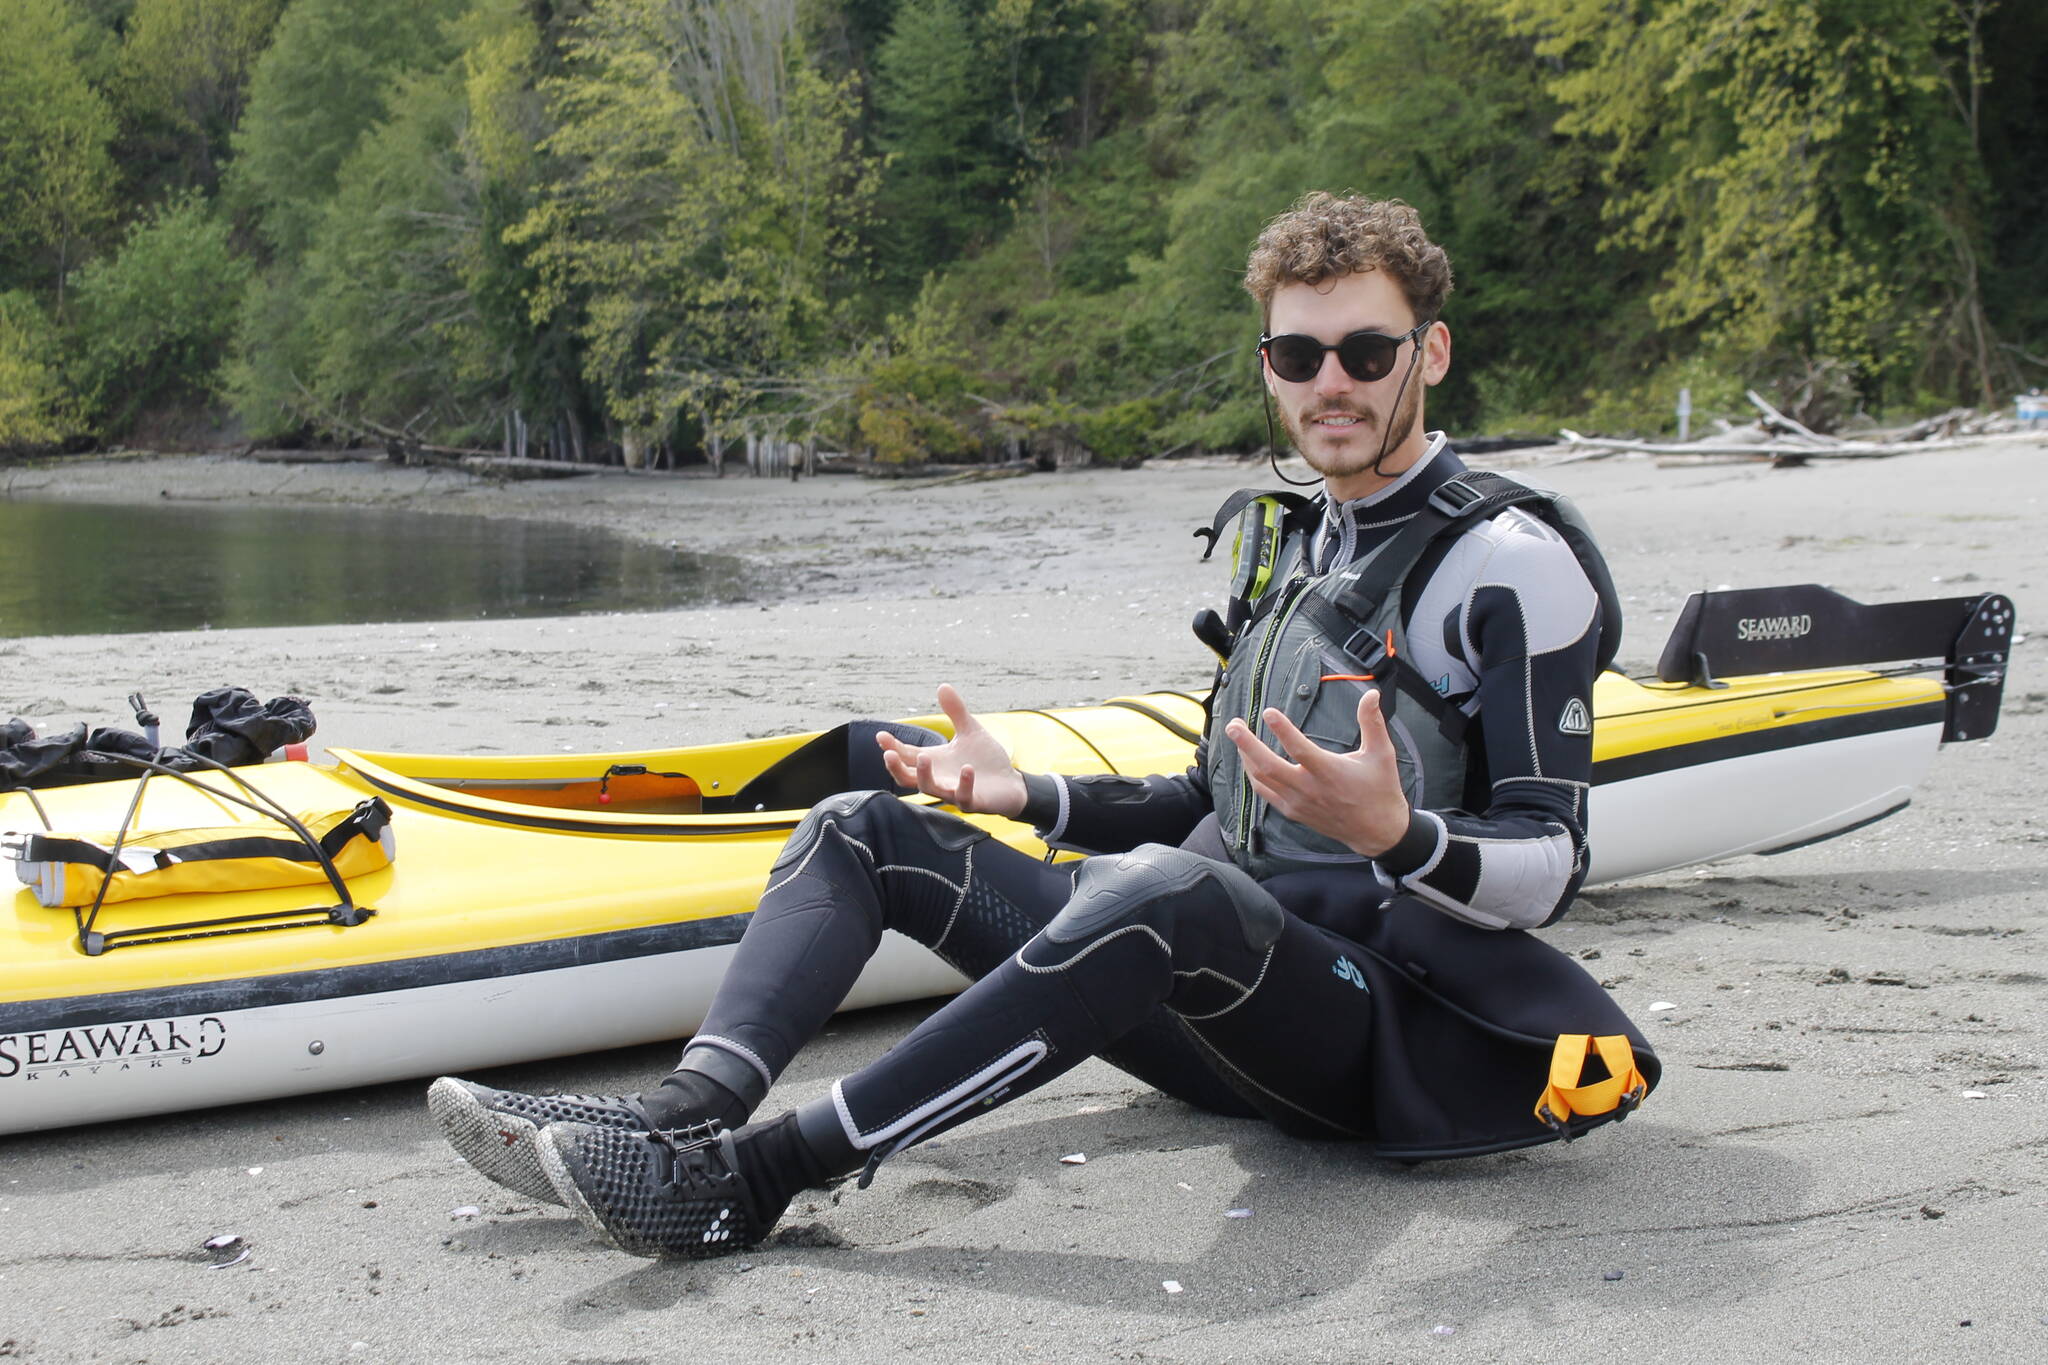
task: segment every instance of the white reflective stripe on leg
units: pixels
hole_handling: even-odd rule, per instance
[[[942,1093],[901,1114],[880,1129],[865,1133],[859,1130],[844,1097],[843,1081],[835,1081],[832,1088],[833,1103],[849,1142],[859,1151],[869,1151],[900,1138],[897,1146],[909,1146],[925,1133],[1019,1079],[1046,1056],[1048,1049],[1043,1039],[1031,1039]]]

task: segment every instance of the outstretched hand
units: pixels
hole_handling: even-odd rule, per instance
[[[966,812],[1003,815],[1014,818],[1023,811],[1026,795],[1022,774],[1016,770],[1003,746],[971,713],[957,690],[947,683],[936,689],[940,707],[953,725],[954,736],[943,744],[921,747],[908,744],[885,731],[877,734],[887,771],[900,785],[910,786]]]
[[[1268,707],[1261,716],[1287,756],[1273,752],[1240,718],[1230,720],[1225,731],[1240,753],[1245,773],[1257,795],[1288,819],[1338,841],[1366,857],[1377,857],[1396,844],[1407,829],[1411,810],[1401,788],[1397,757],[1374,689],[1362,695],[1358,709],[1360,744],[1352,752],[1329,752],[1314,743],[1280,711]]]

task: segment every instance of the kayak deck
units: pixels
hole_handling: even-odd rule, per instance
[[[818,747],[831,732],[629,754],[481,757],[335,751],[331,766],[289,761],[235,771],[294,814],[348,809],[375,796],[389,805],[397,852],[391,864],[347,882],[356,903],[376,912],[354,926],[323,924],[137,942],[88,957],[74,910],[45,908],[25,886],[0,908],[0,1134],[268,1098],[683,1037],[698,1027],[780,848],[810,802],[842,789],[849,748]],[[1595,691],[1594,879],[1608,879],[1834,833],[1898,807],[1938,748],[1943,690],[1937,682],[1849,673],[1736,679],[1717,691],[1602,677]],[[1187,767],[1204,718],[1195,698],[1160,693],[1094,708],[984,716],[1021,766],[1038,771],[1168,773]],[[333,890],[320,884],[124,901],[102,907],[96,928],[113,932],[324,906]],[[132,781],[0,795],[1,829],[116,830],[137,792]],[[143,783],[132,826],[140,831],[265,823],[228,799],[232,778],[209,773]],[[931,953],[890,934],[844,1008],[947,994],[965,983]],[[1024,824],[973,816],[998,839],[1037,856],[1047,851]],[[747,809],[749,791],[783,793],[779,808]],[[914,722],[943,734],[943,716]]]

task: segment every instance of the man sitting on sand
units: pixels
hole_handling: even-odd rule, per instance
[[[1240,498],[1240,561],[1230,615],[1203,634],[1226,657],[1195,766],[1182,776],[1073,778],[1020,773],[951,687],[938,691],[954,737],[925,749],[880,736],[892,776],[961,810],[1030,820],[1049,844],[1098,855],[1051,864],[1009,848],[961,817],[872,790],[835,796],[811,810],[782,853],[702,1027],[671,1074],[635,1097],[519,1095],[444,1077],[429,1092],[432,1110],[457,1150],[486,1175],[532,1197],[561,1200],[598,1234],[632,1254],[705,1256],[757,1244],[799,1192],[875,1166],[1098,1055],[1167,1093],[1219,1113],[1266,1119],[1295,1137],[1356,1140],[1397,1159],[1467,1155],[1547,1141],[1624,1114],[1657,1077],[1642,1037],[1578,965],[1524,933],[1563,914],[1585,873],[1593,679],[1619,631],[1603,569],[1572,516],[1514,484],[1471,475],[1423,420],[1425,393],[1449,372],[1451,264],[1407,205],[1316,193],[1268,225],[1252,251],[1244,284],[1261,308],[1260,373],[1296,450],[1321,477],[1320,497]],[[833,1014],[888,927],[925,944],[974,981],[881,1057],[780,1118],[748,1122],[776,1078]],[[1583,1091],[1575,1080],[1593,1034],[1608,1077]]]

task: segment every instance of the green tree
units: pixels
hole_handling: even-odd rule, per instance
[[[253,214],[262,236],[282,258],[293,259],[306,250],[341,167],[361,136],[387,112],[397,77],[405,72],[440,70],[457,55],[447,24],[461,12],[461,0],[296,0],[276,23],[273,41],[257,61],[249,86],[246,114],[231,138],[235,156],[228,187],[236,206]]]
[[[252,221],[271,255],[249,284],[241,304],[226,384],[237,411],[253,434],[272,434],[307,420],[310,387],[321,347],[315,298],[318,285],[302,268],[334,197],[341,168],[368,129],[387,114],[402,75],[444,69],[457,57],[460,38],[448,25],[461,11],[462,0],[299,0],[284,12],[250,79],[246,113],[231,138],[234,154],[223,188],[228,203]]]
[[[879,243],[888,293],[897,299],[916,289],[924,274],[985,243],[1023,207],[1036,232],[1042,268],[1048,269],[1063,245],[1056,232],[1059,164],[1099,134],[1096,72],[1130,51],[1115,41],[1098,46],[1107,14],[1128,20],[1132,8],[1123,0],[1001,0],[979,5],[960,0],[904,0],[875,56],[872,96],[876,147],[884,155]]]
[[[1944,8],[1917,0],[1759,0],[1734,8],[1709,0],[1646,0],[1621,10],[1603,0],[1502,0],[1505,14],[1560,71],[1549,84],[1565,111],[1557,129],[1599,151],[1608,244],[1650,252],[1664,264],[1651,304],[1656,321],[1675,338],[1700,337],[1758,372],[1848,367],[1871,396],[1908,397],[1928,358],[1924,338],[1930,321],[1967,306],[1961,260],[1978,251],[1982,178],[1943,75]]]
[[[32,296],[23,290],[0,292],[0,449],[40,446],[58,443],[83,428],[82,418],[64,379],[59,334]]]
[[[7,57],[0,61],[0,288],[34,286],[54,289],[60,316],[63,308],[63,279],[113,216],[116,169],[108,150],[116,127],[108,102],[88,81],[85,67],[99,37],[66,0],[11,0],[7,22]]]
[[[173,186],[214,188],[247,99],[250,76],[283,9],[285,0],[138,0],[126,24],[115,87],[139,148],[131,153],[131,175],[149,167]]]
[[[530,83],[542,37],[518,0],[484,0],[461,21],[463,56],[442,72],[401,78],[392,116],[364,137],[339,172],[337,193],[323,217],[305,263],[317,334],[309,388],[320,409],[451,437],[475,437],[493,432],[507,408],[574,414],[580,398],[566,332],[533,325],[525,302],[536,281],[521,252],[504,242],[505,231],[532,204],[540,171],[535,145],[545,134],[544,113]]]
[[[558,128],[543,147],[564,169],[511,238],[531,251],[543,283],[534,300],[537,320],[577,316],[586,376],[611,420],[642,433],[664,434],[681,414],[694,412],[716,421],[738,410],[773,405],[810,354],[828,348],[836,322],[835,284],[858,266],[855,237],[872,193],[870,165],[850,143],[854,104],[847,84],[828,80],[801,54],[791,6],[724,0],[599,0],[568,29],[566,73],[548,86]]]
[[[83,266],[73,277],[75,342],[83,401],[100,412],[105,430],[121,432],[143,408],[161,399],[211,394],[234,325],[237,303],[248,277],[248,266],[230,247],[227,228],[194,191],[161,204],[148,218],[132,226],[117,254]]]
[[[877,144],[887,163],[879,191],[880,248],[895,292],[913,291],[925,273],[954,259],[999,219],[1015,167],[995,138],[999,111],[965,0],[905,0],[875,57],[874,102]]]

